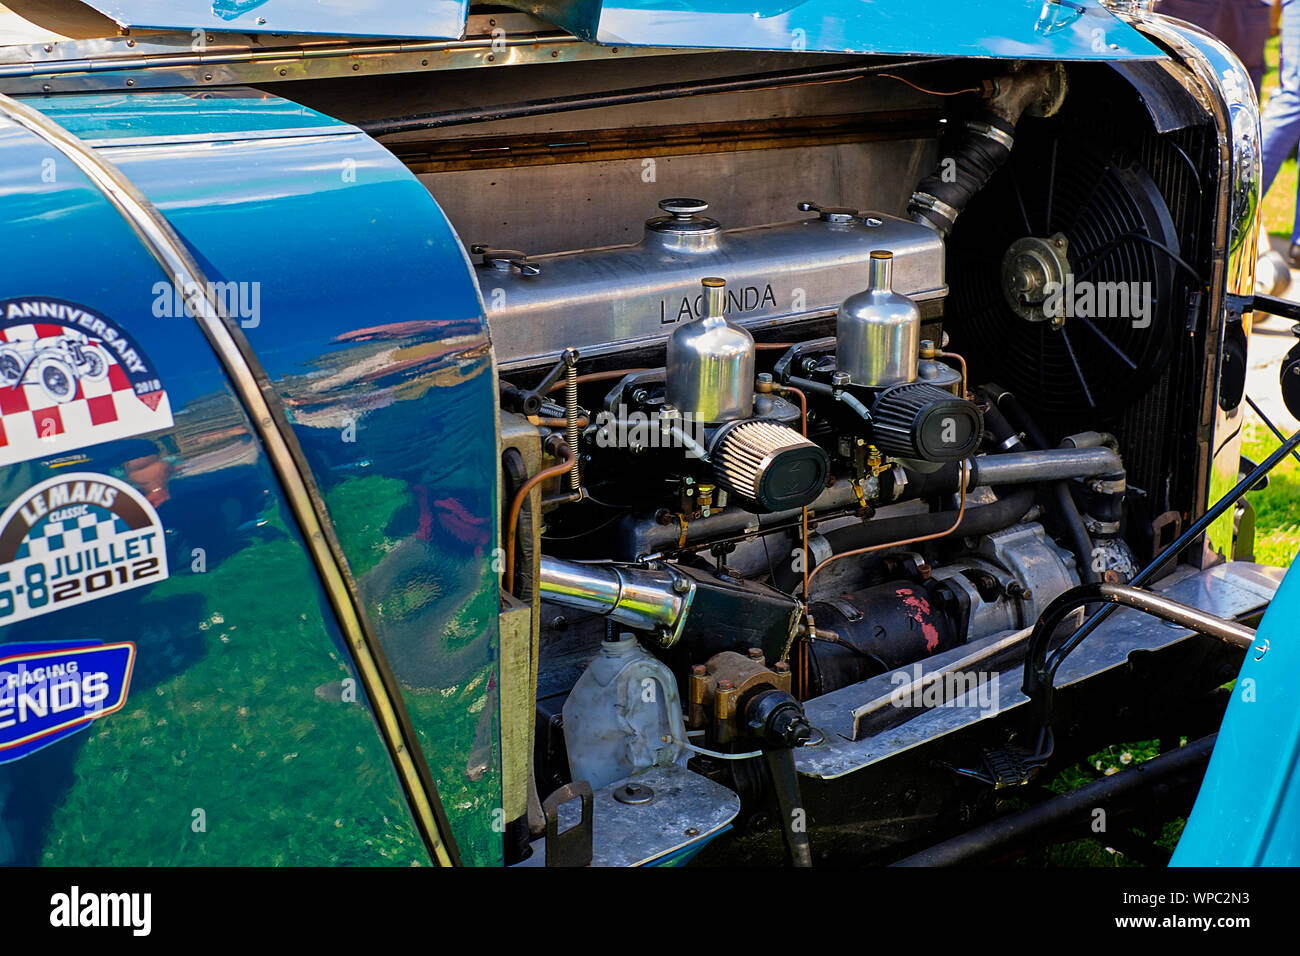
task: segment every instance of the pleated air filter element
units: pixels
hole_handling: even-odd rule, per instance
[[[871,410],[874,442],[885,454],[902,458],[938,462],[958,461],[975,452],[982,434],[982,416],[977,406],[927,383],[916,382],[888,388],[879,394]]]
[[[767,421],[743,421],[727,427],[718,434],[713,443],[710,458],[719,484],[753,510],[763,513],[784,511],[802,507],[814,501],[825,487],[829,471],[829,458],[821,448],[787,426]]]

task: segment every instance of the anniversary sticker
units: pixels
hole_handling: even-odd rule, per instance
[[[169,398],[152,363],[130,334],[110,319],[84,306],[48,297],[27,297],[0,301],[0,466],[106,441],[130,437],[170,427],[173,423]]]

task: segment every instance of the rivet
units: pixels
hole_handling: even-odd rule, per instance
[[[358,71],[360,67],[359,63],[355,63],[351,66],[353,71]]]

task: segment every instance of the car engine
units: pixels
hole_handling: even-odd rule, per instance
[[[800,806],[794,753],[820,743],[808,705],[951,650],[1025,632],[1054,598],[1081,582],[1125,583],[1188,513],[1195,479],[1174,449],[1180,389],[1190,394],[1204,368],[1181,332],[1199,307],[1192,226],[1209,211],[1189,200],[1204,128],[1161,135],[1130,77],[1105,68],[1022,63],[996,76],[969,62],[935,76],[978,95],[932,115],[934,136],[903,129],[854,167],[824,157],[834,146],[740,152],[710,172],[706,157],[688,158],[691,189],[636,200],[613,176],[637,176],[637,160],[617,151],[587,182],[521,152],[547,139],[594,149],[609,111],[595,110],[577,131],[535,133],[507,123],[500,137],[391,142],[444,205],[467,245],[487,315],[501,382],[503,598],[533,612],[536,705],[529,822],[533,838],[543,831],[542,798],[609,786],[660,767],[688,768],[741,796],[741,830],[764,819],[763,805]],[[873,117],[934,104],[926,89],[874,79]],[[898,719],[852,709],[852,736]],[[488,165],[470,153],[490,142],[521,157]],[[842,95],[801,87],[782,108],[792,118],[805,98]],[[641,120],[658,130],[690,118],[655,110]],[[657,182],[654,158],[639,160],[639,188]],[[784,826],[787,848],[798,863],[808,842]],[[573,217],[553,217],[556,195],[574,204]],[[757,109],[746,93],[731,98],[742,115]],[[877,208],[841,204],[858,194],[879,201]],[[1111,297],[1109,304],[1082,301],[1083,290]],[[764,179],[746,179],[748,169],[765,161]],[[518,207],[493,202],[503,187]]]

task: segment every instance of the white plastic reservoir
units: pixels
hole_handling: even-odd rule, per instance
[[[677,684],[669,668],[641,647],[632,633],[622,633],[617,640],[607,640],[572,689],[562,709],[564,734],[572,780],[586,780],[594,790],[652,767],[685,762],[690,753],[685,750],[686,732]]]

